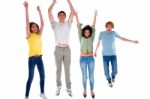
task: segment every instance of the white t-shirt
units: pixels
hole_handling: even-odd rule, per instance
[[[59,44],[65,44],[69,45],[69,43],[70,31],[72,22],[70,22],[69,20],[67,21],[62,24],[58,22],[54,21],[51,25],[54,32],[55,38],[55,43],[57,47]]]

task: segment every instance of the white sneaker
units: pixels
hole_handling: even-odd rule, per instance
[[[112,79],[112,82],[115,83],[115,79]]]
[[[108,86],[112,88],[113,86],[113,84],[111,83],[107,83],[110,85]]]
[[[27,97],[23,98],[26,99],[30,99]]]
[[[48,99],[45,94],[40,94],[40,97],[44,99]]]
[[[60,94],[61,87],[57,87],[56,92],[56,96],[59,96]]]
[[[66,91],[67,91],[69,96],[72,97],[73,95],[71,89],[66,89]]]

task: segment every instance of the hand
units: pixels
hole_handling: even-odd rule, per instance
[[[40,11],[41,11],[39,6],[37,6],[37,10]]]
[[[26,9],[28,6],[28,2],[26,0],[23,4]]]
[[[99,15],[98,14],[98,11],[96,9],[95,11],[95,16]]]
[[[97,53],[95,51],[94,56],[97,57]]]
[[[136,40],[132,42],[136,43],[134,44],[138,44],[140,42]]]
[[[53,3],[56,3],[58,1],[54,0],[53,1]]]

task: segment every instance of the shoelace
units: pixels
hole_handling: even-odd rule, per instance
[[[71,89],[67,89],[67,91],[70,95],[72,93]]]

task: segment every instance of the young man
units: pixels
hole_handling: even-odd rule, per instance
[[[73,19],[74,14],[73,11],[73,7],[70,1],[71,0],[67,0],[68,3],[71,10],[69,18],[67,21],[65,21],[66,17],[66,13],[64,11],[60,11],[58,14],[59,23],[55,21],[53,16],[52,11],[53,8],[56,3],[56,0],[53,0],[53,2],[50,6],[48,10],[49,17],[53,31],[54,31],[56,47],[54,52],[56,65],[56,70],[57,68],[56,74],[56,78],[57,86],[56,95],[57,97],[60,93],[61,85],[62,87],[61,79],[62,63],[64,64],[65,75],[66,87],[66,91],[68,92],[69,96],[72,96],[71,85],[70,76],[70,72],[71,56],[71,52],[69,46],[69,35],[71,34],[69,34],[71,27],[71,26]]]
[[[110,21],[106,23],[105,28],[106,26],[106,31],[101,32],[99,36],[99,39],[97,45],[96,50],[94,54],[94,56],[97,56],[97,51],[99,47],[101,40],[102,42],[103,51],[102,49],[103,60],[104,70],[106,78],[110,87],[113,87],[112,81],[113,83],[115,82],[115,78],[117,73],[117,59],[115,47],[115,38],[119,38],[120,40],[129,42],[137,44],[139,42],[135,40],[130,40],[126,38],[122,37],[119,35],[114,31],[111,30],[115,27],[114,26],[113,22]],[[112,68],[112,72],[110,77],[109,68],[109,62],[111,62]]]

